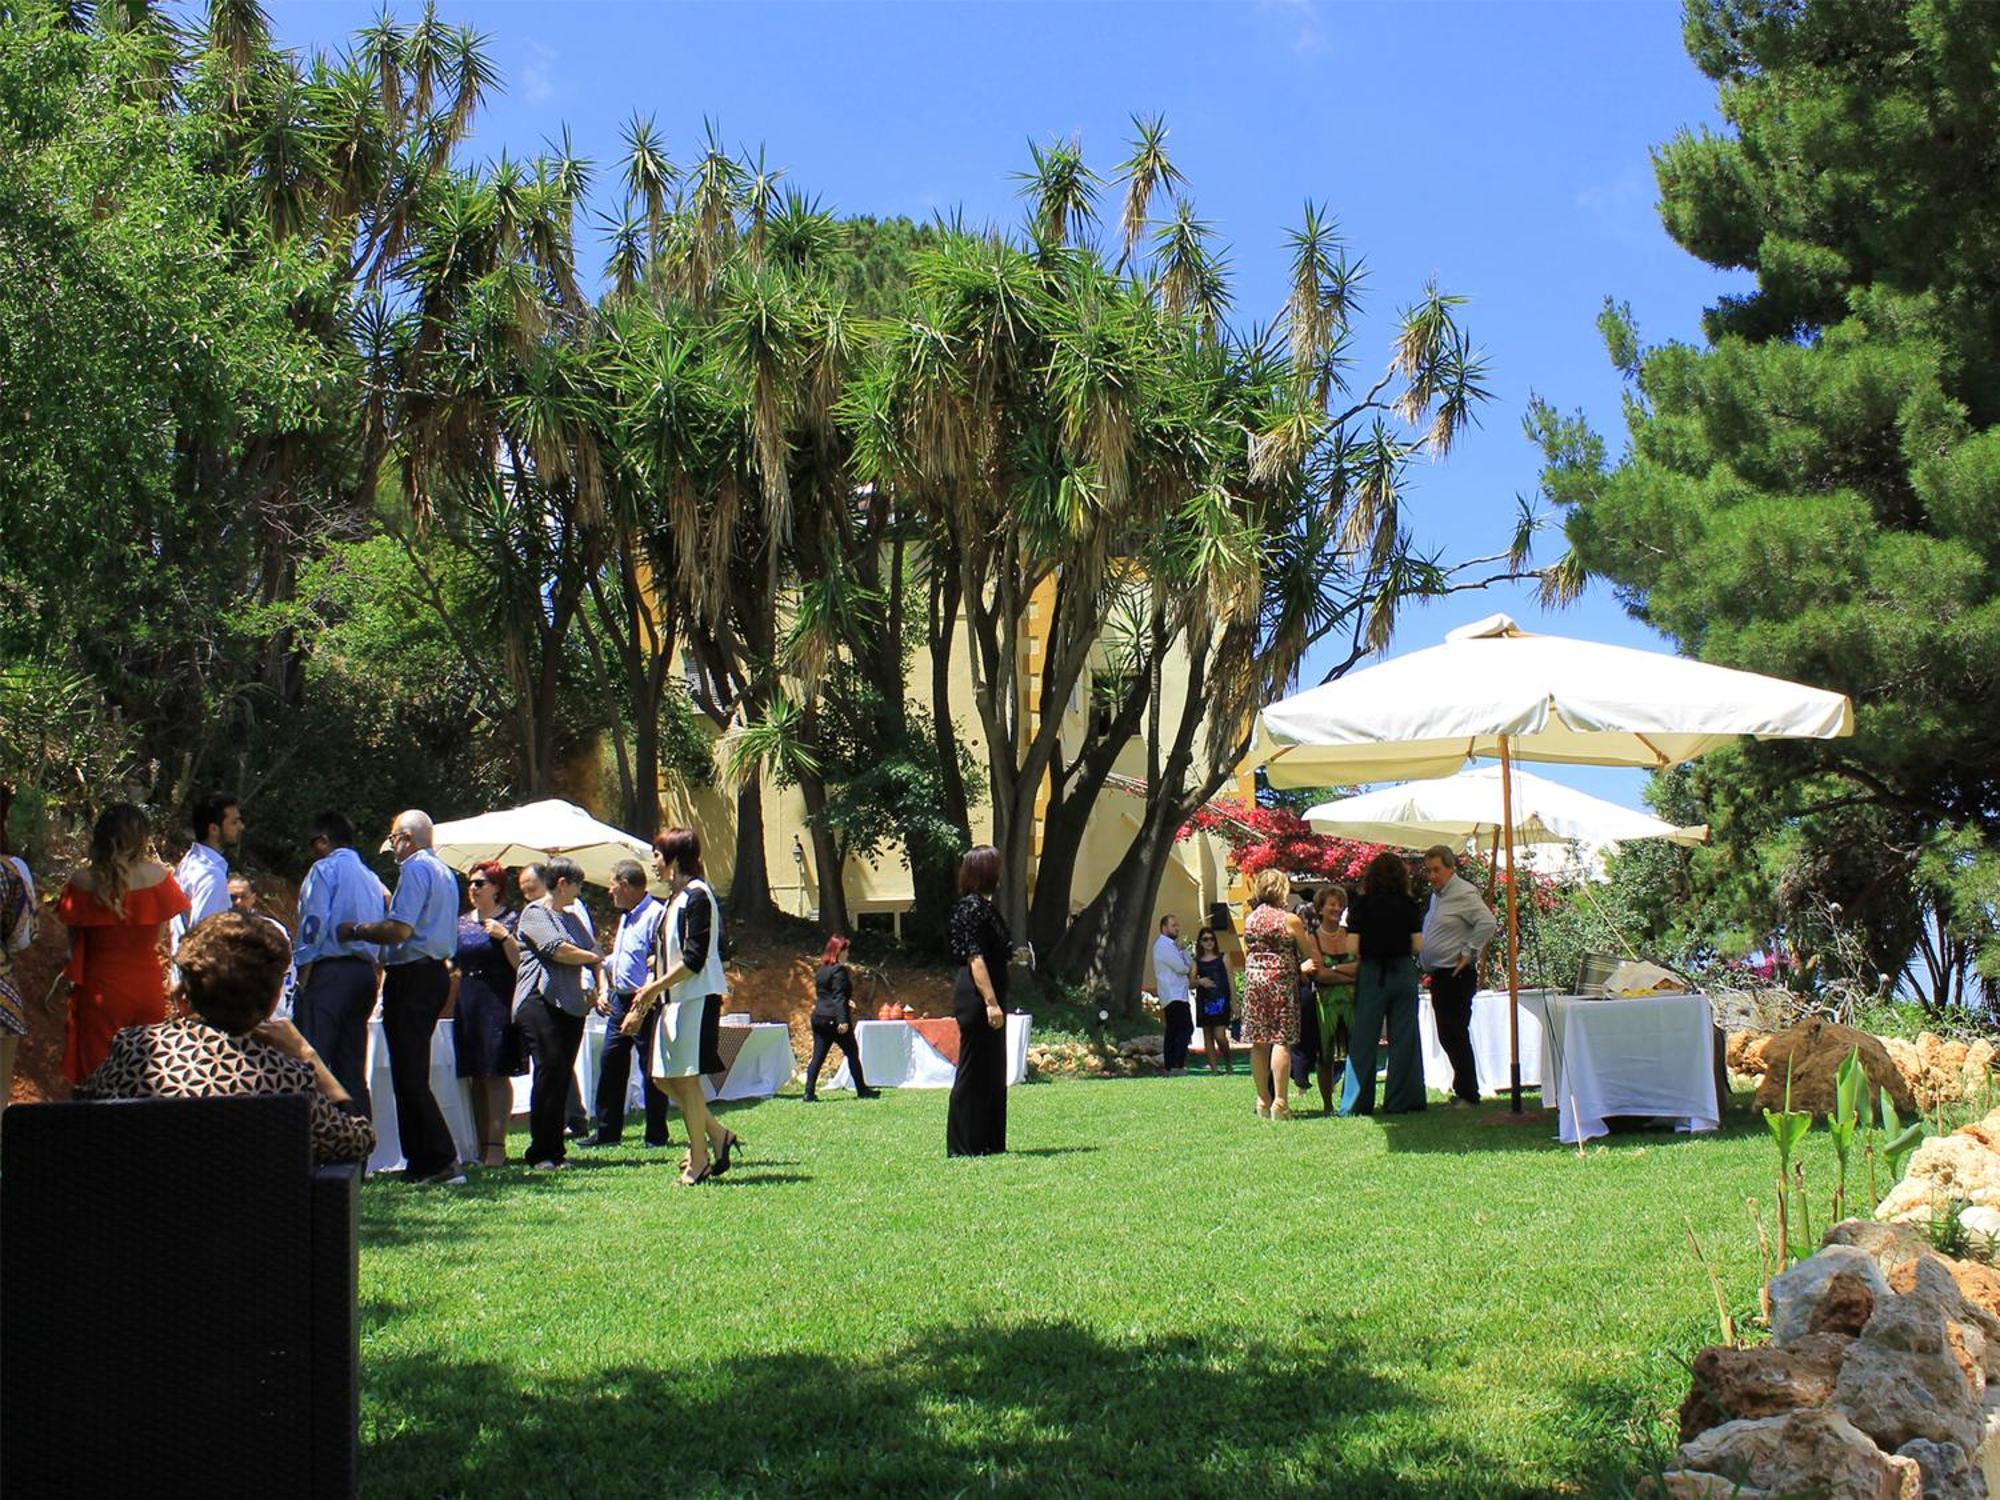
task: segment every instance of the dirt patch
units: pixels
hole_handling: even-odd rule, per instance
[[[724,1008],[732,1012],[748,1011],[753,1020],[782,1022],[789,1027],[795,1055],[809,1058],[812,1042],[809,1022],[815,999],[816,952],[803,952],[783,937],[750,932],[737,944],[727,967],[730,990]],[[873,1019],[882,1003],[906,1004],[923,1016],[949,1016],[953,973],[941,969],[890,964],[856,965],[855,1007],[858,1019]]]

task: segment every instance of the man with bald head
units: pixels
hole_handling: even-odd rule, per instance
[[[433,825],[427,814],[411,809],[395,818],[388,840],[400,868],[387,917],[377,922],[342,922],[335,933],[340,939],[382,944],[385,969],[382,996],[383,1021],[400,1136],[406,1161],[405,1181],[449,1185],[464,1184],[455,1144],[430,1086],[430,1058],[435,1027],[450,994],[447,962],[456,952],[459,894],[456,876],[432,851]]]

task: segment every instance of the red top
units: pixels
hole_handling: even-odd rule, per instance
[[[103,1062],[119,1029],[160,1023],[166,1017],[167,971],[159,950],[162,930],[170,920],[189,911],[190,902],[170,872],[160,883],[126,892],[123,916],[104,905],[95,892],[67,882],[57,903],[57,916],[70,930],[71,952],[66,974],[72,985],[64,1071],[72,1083],[82,1082]]]

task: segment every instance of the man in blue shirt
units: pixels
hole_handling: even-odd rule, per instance
[[[384,944],[383,1023],[407,1182],[462,1186],[456,1146],[430,1084],[431,1049],[437,1023],[450,994],[447,962],[456,951],[460,893],[456,876],[432,851],[433,826],[428,814],[411,809],[397,816],[388,839],[400,869],[387,917],[373,922],[342,922],[335,931],[338,938]]]
[[[353,849],[354,828],[342,813],[328,811],[314,818],[310,848],[315,859],[300,889],[297,932],[293,945],[297,982],[293,1002],[295,1026],[323,1059],[362,1114],[372,1116],[366,1064],[368,1021],[374,1007],[379,980],[379,956],[372,944],[339,939],[340,927],[381,920],[389,903],[386,889]]]
[[[231,909],[228,859],[222,850],[239,842],[244,826],[238,799],[231,793],[214,792],[197,799],[190,819],[196,839],[176,867],[176,880],[189,899],[190,910],[170,924],[170,949],[175,949],[190,930],[209,917]]]
[[[646,873],[634,859],[616,863],[610,887],[612,902],[621,914],[611,953],[604,965],[604,983],[597,993],[596,1006],[606,1017],[606,1031],[595,1100],[597,1133],[582,1145],[589,1147],[617,1145],[622,1139],[631,1061],[636,1048],[644,1075],[661,1013],[657,1007],[647,1014],[637,1035],[626,1035],[621,1029],[634,993],[648,981],[665,906],[646,891]],[[645,1086],[646,1145],[661,1148],[669,1143],[666,1094],[649,1084]]]

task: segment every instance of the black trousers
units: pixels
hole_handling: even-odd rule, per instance
[[[953,1011],[959,1027],[960,1051],[948,1109],[947,1150],[950,1156],[992,1154],[1006,1152],[1007,1075],[1006,1027],[994,1028],[987,1023],[985,1006],[967,969],[961,969],[954,988]]]
[[[409,1177],[426,1176],[456,1163],[457,1149],[430,1084],[431,1055],[434,1032],[449,995],[449,972],[441,959],[419,959],[390,966],[384,974],[383,1017],[399,1131]]]
[[[372,1116],[372,1103],[367,1081],[368,1022],[376,1000],[376,971],[371,960],[354,957],[339,957],[316,961],[294,999],[294,1024],[349,1095],[360,1114]]]
[[[636,1035],[625,1035],[621,1028],[631,1006],[631,993],[614,993],[611,1001],[595,1099],[597,1137],[614,1141],[622,1138],[630,1071],[636,1049],[643,1078],[661,1016],[657,1006],[646,1015]],[[669,1141],[667,1095],[649,1082],[645,1085],[646,1140],[649,1145],[665,1145]]]
[[[1430,969],[1430,992],[1440,1045],[1453,1067],[1455,1096],[1476,1104],[1480,1097],[1475,1058],[1470,1032],[1473,999],[1478,987],[1477,963],[1468,963],[1462,972],[1455,973],[1448,969]]]
[[[1166,1070],[1184,1070],[1194,1029],[1193,1008],[1189,1001],[1175,1001],[1164,1004],[1162,1013],[1164,1022],[1163,1066]]]
[[[851,1022],[846,1032],[839,1031],[839,1022],[815,1016],[809,1021],[813,1039],[813,1048],[805,1080],[805,1095],[814,1096],[822,1067],[831,1047],[839,1047],[847,1059],[853,1085],[858,1096],[868,1089],[864,1075],[859,1051]]]
[[[566,1013],[538,996],[522,1002],[517,1018],[525,1047],[533,1063],[530,1102],[530,1141],[524,1159],[530,1166],[539,1162],[561,1162],[566,1156],[565,1114],[574,1073],[575,1060],[584,1033],[585,1017]]]

